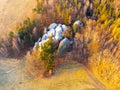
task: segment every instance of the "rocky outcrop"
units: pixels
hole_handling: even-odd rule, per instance
[[[44,35],[40,38],[38,40],[35,44],[34,49],[38,44],[40,48],[40,52],[41,51],[41,47],[45,45],[44,44],[48,41],[50,37],[52,37],[54,46],[57,47],[59,47],[56,45],[58,45],[60,41],[64,38],[63,33],[67,28],[67,26],[65,25],[53,23],[52,24],[51,23],[49,27],[44,29]]]
[[[61,41],[58,48],[58,54],[61,55],[63,54],[70,49],[70,47],[73,43],[74,41],[67,38],[65,38],[62,40]]]
[[[65,35],[66,32],[66,34],[68,33],[72,34],[70,33],[76,33],[77,31],[77,28],[82,27],[84,26],[82,22],[79,20],[78,20],[73,24],[73,28],[76,29],[76,30],[72,31],[68,30],[69,28],[69,27],[63,24],[59,24],[55,23],[50,24],[50,25],[49,27],[44,29],[44,33],[42,37],[41,36],[35,44],[33,50],[38,46],[41,53],[42,46],[44,46],[44,44],[48,41],[51,36],[52,38],[52,43],[54,48],[57,49],[58,55],[61,55],[66,52],[70,49],[74,42],[74,37],[69,36],[71,37],[68,36],[70,35]]]

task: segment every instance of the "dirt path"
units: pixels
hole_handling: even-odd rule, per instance
[[[30,77],[28,73],[26,73],[24,66],[24,61],[21,61],[17,60],[17,61],[13,59],[9,60],[7,59],[3,59],[5,60],[0,60],[0,90],[105,90],[104,86],[92,76],[92,74],[83,66],[82,65],[75,62],[67,62],[58,66],[54,74],[51,78],[41,79],[34,80]]]

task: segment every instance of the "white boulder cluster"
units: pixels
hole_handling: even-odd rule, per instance
[[[49,27],[44,29],[44,33],[42,37],[41,36],[35,44],[33,50],[37,47],[37,44],[39,46],[39,50],[41,51],[41,47],[45,45],[44,44],[48,41],[51,36],[52,38],[54,43],[58,45],[57,48],[58,46],[58,53],[61,54],[63,52],[72,45],[74,41],[73,40],[75,39],[69,39],[63,36],[65,35],[63,34],[65,30],[66,31],[68,27],[66,25],[62,24],[60,24],[52,23],[52,25],[51,23]],[[74,23],[75,24],[80,25],[81,23],[81,21],[79,20]]]

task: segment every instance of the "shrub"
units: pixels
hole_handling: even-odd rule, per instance
[[[30,53],[27,54],[26,59],[26,67],[28,71],[31,75],[35,77],[35,76],[39,76],[42,75],[42,76],[46,74],[44,73],[49,74],[47,73],[53,69],[54,57],[54,53],[53,55],[54,51],[52,44],[52,38],[50,38],[44,45],[42,48],[42,49],[41,53],[39,50],[39,46],[37,46],[35,50],[30,54]]]
[[[8,35],[11,41],[14,35],[14,33],[12,31],[8,33],[10,34]]]
[[[34,12],[41,13],[44,11],[44,0],[35,0],[37,1],[37,5],[36,8],[33,9]]]
[[[21,40],[23,40],[24,45],[29,45],[27,46],[33,45],[35,41],[34,42],[34,38],[32,32],[33,29],[36,25],[34,20],[31,21],[30,18],[28,18],[25,20],[24,21],[21,25],[17,27],[18,35],[19,36]]]
[[[54,54],[54,50],[52,44],[52,37],[50,38],[49,39],[44,45],[42,48],[42,51],[40,52],[42,52],[40,56],[40,60],[44,62],[45,64],[45,69],[48,71],[52,69],[53,69],[54,58],[53,54],[54,56],[53,52]]]
[[[44,74],[45,71],[44,64],[41,60],[40,62],[40,54],[39,50],[35,50],[31,53],[31,55],[29,51],[26,56],[26,61],[25,66],[27,70],[30,74],[31,75],[34,77],[37,77]]]
[[[41,15],[41,19],[42,25],[44,21],[45,23],[45,25],[49,25],[49,24],[54,22],[61,23],[69,24],[69,16],[71,16],[71,13],[75,18],[73,19],[77,19],[78,16],[81,16],[79,14],[81,6],[81,2],[78,2],[78,0],[74,0],[74,2],[67,0],[58,0],[53,3],[53,6],[52,4],[50,8],[48,4],[48,6],[46,5],[45,4],[44,0],[37,0],[37,5],[34,9],[33,11],[38,12],[36,13]],[[44,15],[41,14],[45,13],[44,14]]]

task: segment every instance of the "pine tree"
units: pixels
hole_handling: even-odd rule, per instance
[[[45,65],[45,69],[48,71],[52,69],[53,69],[54,56],[53,55],[54,51],[52,43],[52,37],[50,38],[49,39],[44,45],[42,48],[41,55],[40,56],[40,60],[44,61]]]

